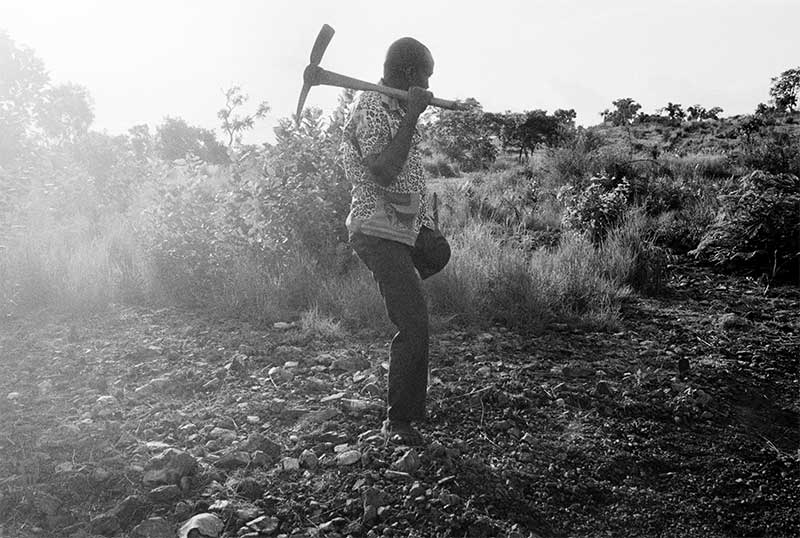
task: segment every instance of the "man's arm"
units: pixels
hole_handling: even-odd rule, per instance
[[[364,160],[366,165],[372,173],[375,182],[382,186],[386,187],[392,183],[400,173],[408,157],[416,124],[420,116],[430,102],[432,93],[418,87],[411,87],[409,91],[409,98],[407,104],[407,111],[400,123],[397,132],[388,145],[378,154],[367,155]]]

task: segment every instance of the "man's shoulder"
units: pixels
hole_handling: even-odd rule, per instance
[[[383,110],[384,108],[384,100],[381,93],[374,91],[361,91],[356,98],[356,108]]]

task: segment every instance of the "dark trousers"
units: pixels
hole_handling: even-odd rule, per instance
[[[388,316],[398,330],[391,343],[388,383],[388,418],[393,421],[412,421],[424,419],[427,387],[429,334],[427,305],[421,287],[421,279],[426,279],[443,269],[450,257],[450,248],[448,242],[440,232],[423,227],[413,247],[394,241],[357,233],[352,235],[350,239],[352,246],[359,257],[373,273],[385,302]]]

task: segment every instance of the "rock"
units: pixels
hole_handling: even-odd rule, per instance
[[[677,365],[678,367],[678,372],[679,378],[683,379],[689,372],[690,368],[690,364],[688,358],[680,358]]]
[[[238,509],[237,509],[235,513],[237,518],[242,521],[249,521],[253,520],[257,518],[261,512],[261,509],[254,507],[243,507]]]
[[[301,453],[299,460],[301,466],[307,469],[312,470],[316,469],[319,463],[318,458],[314,451],[306,449]]]
[[[173,538],[175,535],[174,525],[163,519],[157,517],[145,520],[131,530],[130,535],[129,533],[130,538]]]
[[[182,524],[178,532],[178,538],[190,538],[189,533],[194,530],[203,538],[218,538],[224,529],[224,523],[218,516],[208,513],[202,513],[194,516]]]
[[[279,519],[275,517],[264,515],[266,516],[261,516],[253,520],[246,523],[246,527],[259,533],[269,535],[277,532],[280,525]]]
[[[89,525],[89,529],[90,533],[95,535],[112,536],[120,530],[120,523],[118,519],[114,514],[108,512],[99,515],[91,519]]]
[[[748,328],[750,322],[745,318],[739,316],[733,313],[726,313],[718,318],[717,323],[718,328],[724,331],[729,331]]]
[[[249,500],[254,501],[258,500],[264,493],[264,487],[255,479],[251,477],[246,477],[246,478],[229,481],[228,485],[232,487],[236,493]],[[256,516],[248,518],[241,518],[244,519],[254,519]]]
[[[354,449],[346,450],[337,454],[336,459],[336,463],[341,466],[345,466],[352,465],[360,461],[361,457],[361,451]]]
[[[476,374],[482,377],[487,377],[491,375],[491,367],[487,365],[488,366],[483,366],[476,370]]]
[[[461,500],[458,495],[444,491],[440,493],[438,498],[442,505],[447,506],[453,506],[459,504]]]
[[[116,534],[120,530],[126,530],[139,522],[146,515],[147,507],[146,503],[138,496],[128,496],[114,508],[94,518],[90,522],[90,531],[94,534],[109,536]]]
[[[297,470],[300,468],[300,460],[296,458],[288,457],[284,457],[281,461],[280,465],[280,469],[284,471],[288,471]]]
[[[249,415],[245,418],[249,424],[257,424],[261,422],[261,418],[259,416],[255,415]]]
[[[349,372],[354,372],[368,369],[371,365],[367,359],[363,357],[342,357],[334,360],[331,364],[331,368],[337,370],[341,370]]]
[[[148,498],[154,503],[168,503],[178,499],[181,497],[181,489],[176,485],[163,485],[165,486],[160,486],[153,489],[148,493]]]
[[[613,390],[607,381],[601,380],[596,383],[595,390],[595,394],[599,396],[613,396]]]
[[[490,333],[486,332],[480,334],[476,336],[477,341],[481,342],[486,343],[493,341],[495,337]]]
[[[271,380],[277,383],[278,382],[291,382],[294,378],[294,374],[290,371],[282,367],[274,366],[268,370],[268,374]]]
[[[425,495],[425,488],[418,482],[414,482],[409,491],[408,496],[413,499]]]
[[[562,374],[567,377],[587,377],[591,376],[595,373],[595,369],[583,364],[574,363],[564,366],[562,370]]]
[[[383,492],[377,488],[371,487],[365,490],[362,495],[363,507],[362,523],[368,526],[372,526],[378,518],[378,510],[385,502]]]
[[[256,451],[252,453],[251,461],[252,465],[260,467],[264,467],[272,465],[275,460],[275,458],[269,456],[262,451]]]
[[[209,434],[209,437],[225,443],[231,443],[237,439],[237,434],[232,430],[224,428],[218,427],[214,427]]]
[[[397,460],[391,465],[391,469],[397,471],[412,474],[420,467],[421,462],[418,453],[414,448],[408,450]]]
[[[13,402],[14,401],[18,400],[21,396],[22,395],[18,392],[9,392],[7,395],[6,399]]]
[[[92,409],[92,415],[99,417],[106,417],[111,416],[121,411],[119,402],[116,397],[109,395],[99,396]]]
[[[158,377],[139,387],[134,390],[133,395],[136,398],[140,398],[148,396],[164,390],[172,383],[169,377]]]
[[[63,504],[62,501],[55,496],[39,491],[37,491],[33,499],[34,506],[38,511],[43,513],[48,516],[52,516],[58,513],[60,508]]]
[[[337,517],[324,523],[319,526],[319,530],[324,533],[328,533],[337,530],[341,529],[346,526],[348,522],[345,518],[341,517]]]
[[[387,469],[384,473],[384,477],[391,480],[396,480],[405,482],[409,482],[413,481],[413,477],[409,473],[395,470]]]
[[[271,457],[279,457],[284,447],[260,433],[252,433],[241,446],[242,450],[253,451],[261,451]]]
[[[247,452],[239,451],[234,451],[224,454],[215,464],[215,466],[222,469],[231,470],[248,466],[251,462],[251,458]]]
[[[145,485],[174,484],[178,482],[182,477],[191,476],[196,472],[198,464],[196,459],[188,453],[178,449],[172,448],[166,450],[161,454],[150,459],[145,467],[143,481]]]
[[[513,427],[513,423],[508,420],[502,420],[492,423],[492,429],[499,431],[507,431]]]

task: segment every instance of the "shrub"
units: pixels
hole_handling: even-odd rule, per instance
[[[800,177],[800,135],[771,129],[765,133],[755,136],[745,138],[742,144],[742,149],[739,154],[739,158],[743,165],[750,170],[760,170],[774,174],[792,174]]]
[[[800,253],[800,178],[790,174],[773,174],[761,171],[755,171],[740,178],[732,192],[721,197],[721,206],[715,221],[710,227],[698,246],[692,253],[697,257],[722,266],[735,266],[765,272],[771,277],[789,271],[796,272]]]
[[[560,194],[566,208],[563,218],[565,226],[582,233],[587,233],[593,243],[598,243],[604,238],[608,229],[617,223],[627,207],[630,185],[626,179],[619,180],[603,176],[591,178],[588,185],[583,189],[575,193],[575,189],[569,187],[562,190]]]

